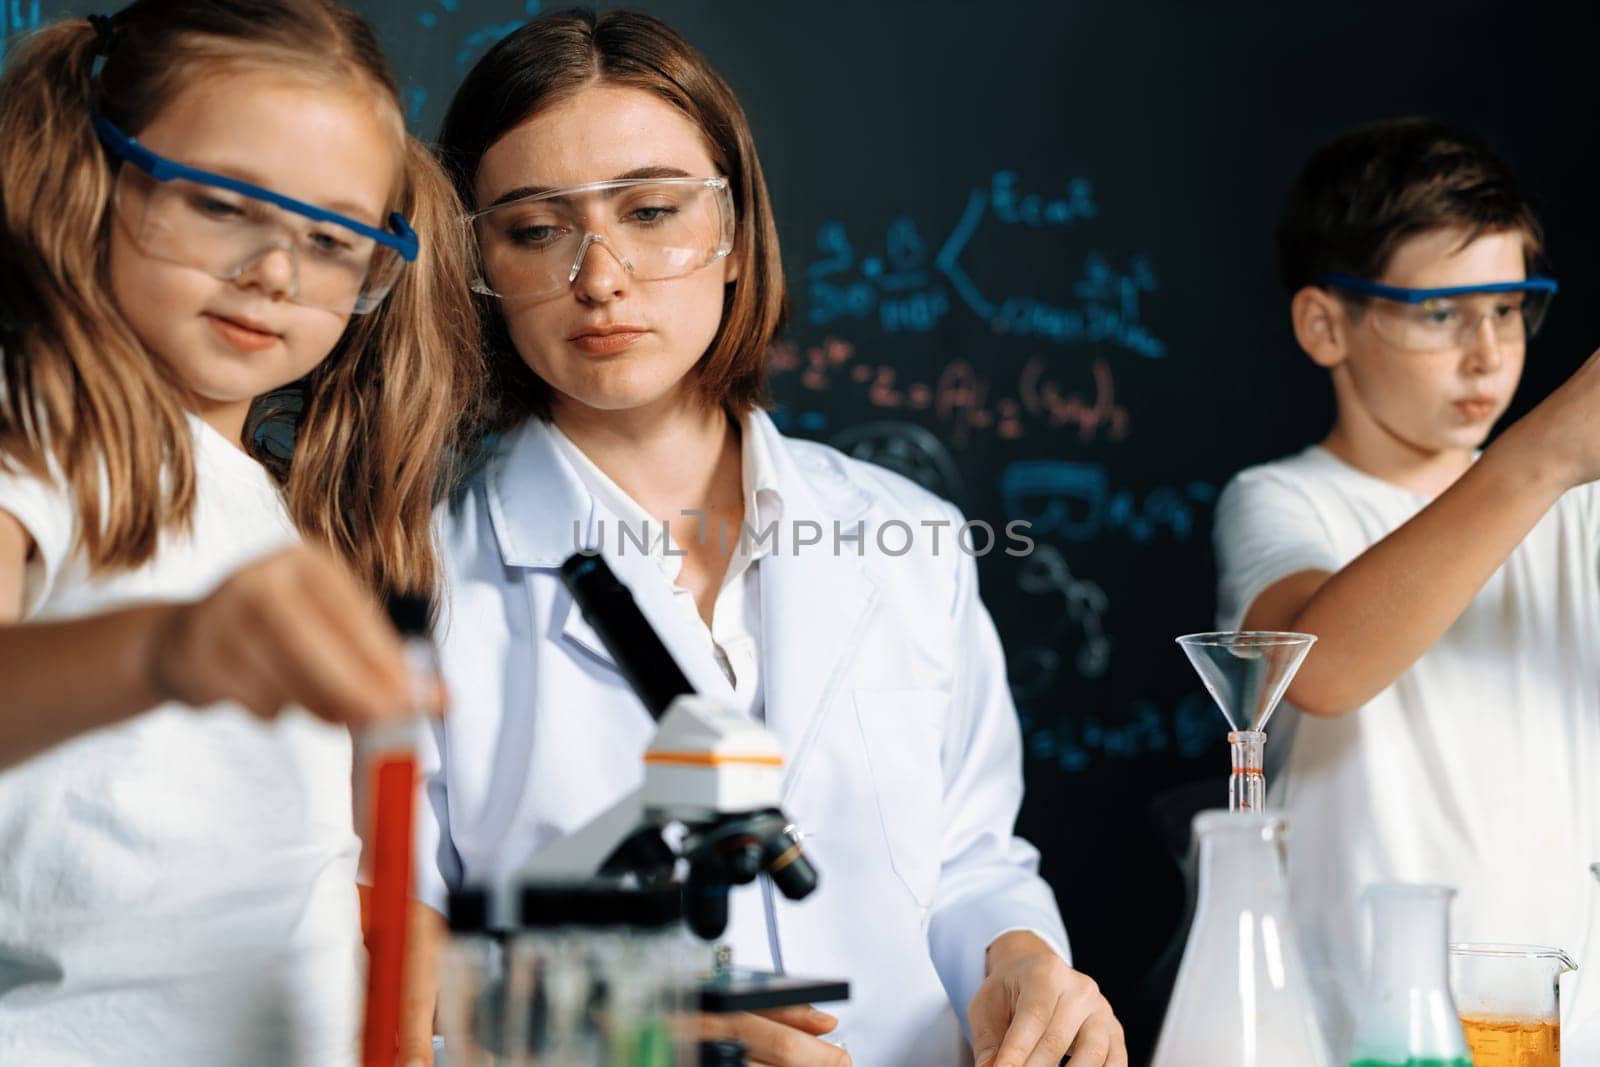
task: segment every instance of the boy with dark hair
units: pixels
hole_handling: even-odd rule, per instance
[[[1593,360],[1489,448],[1478,451],[1518,385],[1527,339],[1537,328],[1556,284],[1533,273],[1543,251],[1539,225],[1505,164],[1480,140],[1434,122],[1402,118],[1355,130],[1316,153],[1295,183],[1278,240],[1296,340],[1330,374],[1337,406],[1336,422],[1321,444],[1237,475],[1220,499],[1215,529],[1223,627],[1303,631],[1320,637],[1286,697],[1301,712],[1287,762],[1271,798],[1291,819],[1290,879],[1300,938],[1336,1052],[1347,1044],[1362,952],[1360,889],[1375,880],[1453,884],[1452,939],[1551,944],[1576,952],[1583,928],[1588,862],[1595,858],[1596,779],[1600,756],[1600,497],[1587,483],[1600,476],[1600,364]]]

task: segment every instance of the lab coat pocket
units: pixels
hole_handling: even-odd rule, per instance
[[[894,872],[920,906],[931,907],[937,890],[941,857],[943,782],[940,759],[946,694],[936,689],[857,690],[852,694],[869,767],[886,851]]]

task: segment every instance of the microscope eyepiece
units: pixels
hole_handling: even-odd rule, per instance
[[[782,831],[762,842],[764,870],[784,896],[792,900],[803,899],[816,889],[818,882],[817,871],[803,852],[801,845],[792,828],[786,826]]]

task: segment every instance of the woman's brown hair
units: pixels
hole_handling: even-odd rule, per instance
[[[375,588],[432,592],[439,573],[429,521],[479,391],[475,318],[466,287],[470,250],[459,225],[460,202],[430,152],[403,132],[396,81],[371,29],[361,17],[331,0],[139,0],[97,27],[85,20],[63,22],[38,33],[11,55],[0,83],[0,411],[0,467],[62,481],[78,507],[83,548],[94,572],[137,566],[153,557],[161,532],[190,527],[195,488],[192,436],[172,382],[138,340],[113,300],[107,280],[106,252],[114,171],[90,124],[96,110],[134,137],[193,79],[239,70],[270,70],[298,80],[364,90],[391,115],[402,144],[403,175],[393,208],[407,215],[420,239],[420,252],[376,311],[352,319],[333,351],[301,381],[254,404],[246,444],[279,480],[289,512],[305,538],[332,548]],[[253,430],[272,418],[291,420],[295,445],[287,454],[268,451]]]
[[[440,137],[439,149],[465,203],[475,203],[474,184],[483,156],[498,140],[540,110],[594,83],[631,87],[656,95],[686,115],[702,133],[714,163],[731,184],[736,214],[734,255],[738,278],[726,287],[720,329],[696,368],[698,391],[705,402],[741,412],[764,404],[767,350],[787,317],[786,289],[772,210],[748,120],[729,85],[691,45],[658,19],[632,11],[594,12],[575,10],[542,14],[500,41],[471,70],[453,98]],[[531,415],[549,417],[551,389],[516,355],[496,297],[476,297],[485,338],[497,428],[503,428]]]

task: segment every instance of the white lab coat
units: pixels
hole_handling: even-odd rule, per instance
[[[759,412],[747,424],[766,439],[784,502],[778,549],[759,561],[764,717],[788,755],[781,807],[802,830],[821,883],[810,899],[790,903],[765,882],[733,892],[727,938],[738,965],[850,980],[851,1002],[823,1007],[841,1018],[839,1033],[859,1067],[970,1064],[964,1012],[983,977],[985,948],[1004,931],[1030,928],[1065,952],[1066,937],[1051,889],[1037,875],[1037,852],[1012,832],[1022,795],[1020,734],[996,631],[977,594],[975,560],[957,548],[958,511],[907,480],[818,444],[786,438]],[[496,884],[555,838],[576,829],[642,783],[642,755],[654,725],[559,581],[557,567],[606,520],[605,556],[700,693],[733,698],[704,633],[694,634],[656,563],[630,545],[618,554],[613,519],[599,508],[538,420],[531,420],[503,442],[489,463],[440,514],[448,589],[438,637],[452,705],[425,763],[429,804],[424,805],[422,896],[439,904],[445,884]],[[907,523],[918,533],[914,551],[896,558],[879,551],[874,531],[890,519]],[[795,549],[789,532],[803,519],[821,525],[822,544]],[[866,537],[833,545],[835,522],[846,539],[864,519]],[[924,522],[942,522],[937,554]],[[891,530],[884,543],[897,551],[905,537]]]

